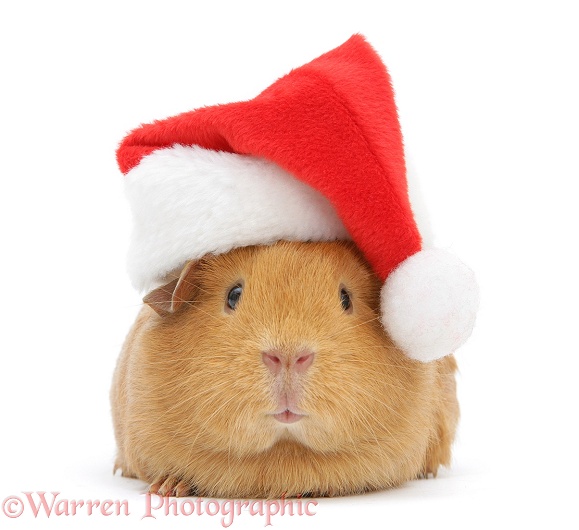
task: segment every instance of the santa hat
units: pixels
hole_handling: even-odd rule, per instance
[[[135,221],[129,254],[129,273],[136,288],[149,292],[187,261],[249,245],[270,244],[279,240],[322,241],[352,238],[384,285],[381,292],[382,322],[389,335],[410,358],[427,362],[454,352],[471,334],[478,304],[478,290],[472,271],[456,258],[443,250],[424,250],[409,200],[402,140],[390,78],[379,56],[361,35],[354,35],[344,44],[284,76],[252,100],[202,108],[137,128],[124,139],[116,153]]]

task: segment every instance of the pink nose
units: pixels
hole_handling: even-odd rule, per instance
[[[314,357],[314,353],[306,351],[297,356],[288,356],[281,352],[273,350],[268,352],[262,352],[262,358],[263,362],[273,375],[279,374],[284,367],[297,373],[305,373],[313,362]]]

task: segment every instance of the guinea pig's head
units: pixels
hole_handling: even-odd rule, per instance
[[[146,358],[163,420],[171,424],[176,438],[187,437],[195,446],[242,456],[265,451],[281,440],[291,440],[314,451],[332,452],[378,440],[391,440],[393,454],[412,437],[420,418],[421,387],[428,386],[432,376],[422,363],[409,360],[395,347],[381,325],[379,315],[380,282],[355,247],[347,242],[311,243],[280,242],[274,245],[246,247],[188,263],[178,279],[150,293],[144,300],[156,311],[147,330]]]

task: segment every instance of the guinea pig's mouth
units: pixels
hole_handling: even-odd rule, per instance
[[[295,413],[288,409],[287,409],[279,413],[273,414],[274,418],[281,423],[289,424],[294,423],[302,419],[306,415]]]

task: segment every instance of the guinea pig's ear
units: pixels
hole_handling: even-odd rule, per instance
[[[143,302],[147,304],[161,316],[165,316],[177,312],[182,305],[193,299],[198,289],[193,277],[198,261],[190,261],[184,267],[179,277],[171,282],[152,291],[143,298]]]

